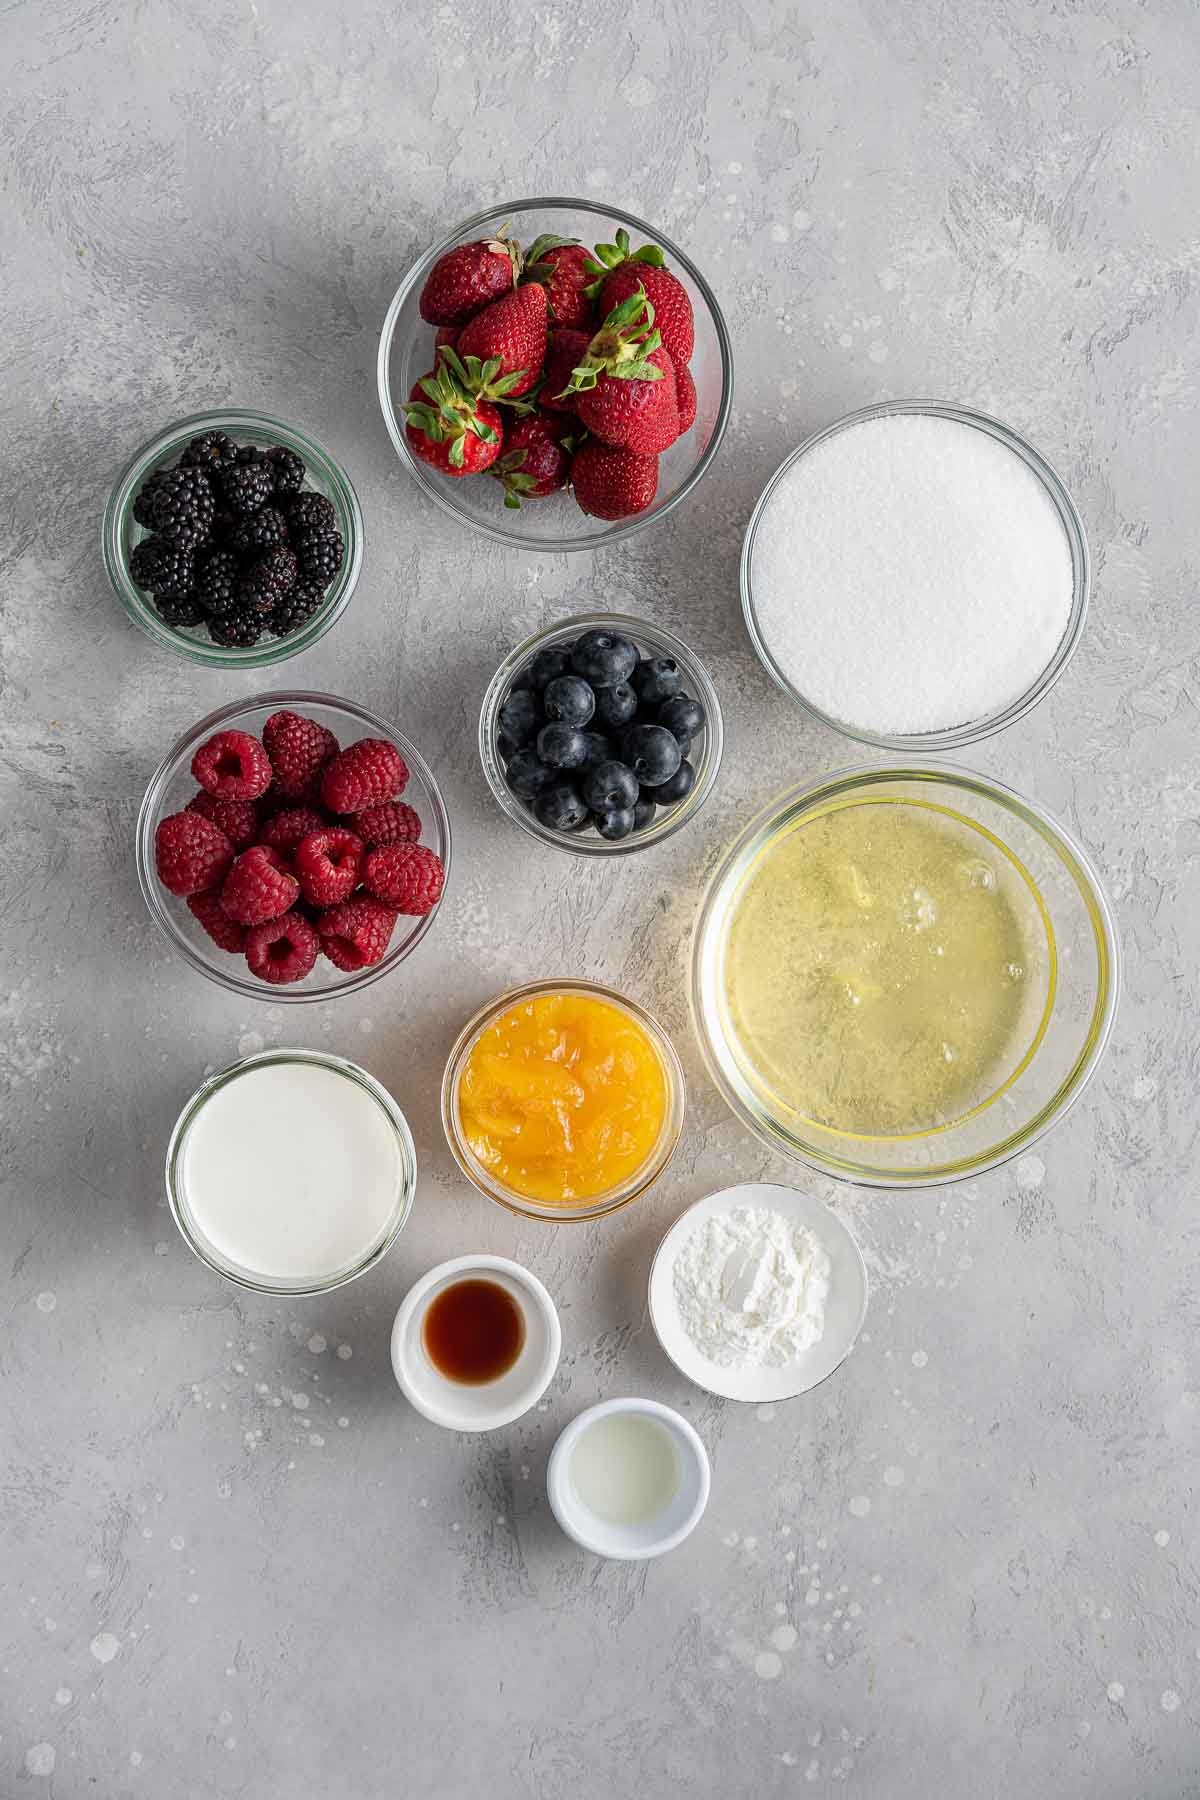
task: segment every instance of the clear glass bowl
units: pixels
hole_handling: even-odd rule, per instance
[[[1065,1112],[1088,1084],[1108,1041],[1118,1002],[1121,958],[1111,910],[1098,877],[1082,851],[1044,811],[995,781],[949,765],[860,766],[790,789],[762,813],[733,844],[710,881],[694,930],[691,996],[694,1022],[710,1074],[733,1112],[768,1145],[825,1174],[863,1185],[898,1188],[936,1185],[978,1174],[1022,1152]],[[889,801],[934,807],[989,840],[1032,891],[1030,914],[1040,917],[1038,984],[1023,1040],[1024,1054],[990,1092],[949,1121],[900,1136],[869,1136],[834,1129],[788,1109],[743,1050],[726,995],[726,960],[730,925],[743,882],[783,833],[849,804]]]
[[[543,842],[575,855],[596,856],[628,854],[662,842],[691,821],[712,791],[719,770],[723,747],[723,721],[718,694],[706,667],[680,639],[663,628],[626,615],[596,613],[568,619],[534,634],[503,659],[484,695],[479,724],[479,751],[486,779],[499,806],[520,827]],[[557,832],[543,826],[506,783],[505,766],[497,747],[499,713],[517,676],[537,650],[574,639],[592,629],[612,630],[630,638],[641,652],[675,659],[684,677],[684,689],[704,706],[707,726],[688,754],[697,775],[691,792],[676,806],[662,809],[648,827],[616,842],[604,839],[591,827],[580,833]]]
[[[720,308],[706,280],[682,250],[651,225],[614,207],[599,207],[588,200],[550,197],[520,200],[473,215],[431,248],[410,270],[393,298],[383,326],[378,357],[378,392],[385,422],[399,458],[426,494],[452,516],[506,545],[525,550],[571,551],[594,548],[627,536],[672,510],[697,484],[714,458],[727,425],[732,401],[733,371],[731,343]],[[419,295],[432,263],[457,244],[491,236],[505,226],[525,249],[543,232],[578,239],[588,246],[612,240],[616,229],[624,225],[637,245],[649,241],[662,247],[668,264],[687,290],[695,318],[695,349],[690,365],[697,392],[698,410],[694,427],[660,458],[659,492],[651,508],[629,519],[609,522],[583,514],[567,491],[525,504],[518,512],[506,508],[500,483],[485,478],[449,478],[412,455],[406,439],[403,408],[415,383],[432,368],[435,330],[419,317]]]
[[[1068,490],[1050,464],[1017,432],[986,414],[936,400],[902,399],[865,407],[844,416],[805,439],[774,472],[753,509],[744,541],[740,566],[741,597],[746,626],[759,659],[776,684],[812,717],[849,738],[882,748],[915,753],[953,749],[975,742],[1007,727],[1030,711],[1057,681],[1077,648],[1087,617],[1091,586],[1090,555],[1082,521]],[[995,713],[949,728],[930,732],[893,735],[874,733],[827,714],[799,691],[777,663],[762,634],[754,597],[754,552],[757,533],[773,491],[795,464],[818,444],[851,426],[894,414],[920,414],[941,417],[980,429],[1014,451],[1036,476],[1058,514],[1068,542],[1073,572],[1072,606],[1062,637],[1051,659],[1025,693]]]
[[[417,1169],[414,1144],[404,1114],[388,1091],[360,1066],[328,1053],[299,1049],[277,1049],[241,1059],[205,1079],[179,1115],[169,1142],[166,1158],[166,1188],[171,1213],[183,1238],[195,1255],[209,1268],[240,1286],[259,1292],[293,1296],[326,1293],[358,1277],[383,1258],[408,1220],[415,1194]],[[186,1179],[186,1152],[190,1128],[214,1094],[256,1066],[313,1063],[355,1082],[378,1105],[394,1134],[401,1173],[392,1217],[386,1230],[352,1265],[331,1271],[326,1279],[313,1282],[271,1280],[226,1258],[209,1242],[190,1205]]]
[[[267,415],[240,409],[222,409],[194,415],[172,424],[141,447],[121,473],[107,503],[102,524],[102,549],[109,580],[130,618],[156,642],[195,663],[252,668],[281,662],[318,642],[345,610],[360,575],[365,530],[358,498],[348,476],[321,446],[297,429]],[[178,629],[167,624],[155,609],[151,595],[135,585],[128,573],[129,552],[148,534],[132,517],[132,507],[146,478],[156,468],[176,461],[192,437],[214,430],[224,431],[239,444],[284,445],[299,455],[306,465],[305,486],[324,495],[333,504],[346,549],[342,566],[313,617],[284,639],[265,637],[251,647],[223,646],[210,640],[205,625]]]
[[[418,812],[422,827],[421,841],[438,854],[450,879],[451,835],[448,816],[433,773],[413,743],[384,720],[349,701],[320,693],[279,691],[232,703],[203,718],[175,743],[154,772],[142,803],[136,829],[136,862],[143,897],[157,926],[194,969],[232,991],[276,1005],[320,1000],[362,989],[395,967],[416,948],[436,918],[442,902],[423,918],[401,916],[387,953],[378,964],[353,972],[341,972],[320,955],[310,975],[295,984],[276,986],[252,976],[243,958],[218,949],[181,900],[162,887],[155,871],[154,836],[160,819],[184,809],[198,788],[189,768],[197,747],[219,729],[237,729],[260,737],[266,718],[284,707],[313,718],[334,732],[342,749],[366,736],[386,739],[396,746],[411,772],[402,798]]]
[[[595,1219],[624,1207],[648,1190],[665,1170],[674,1154],[682,1128],[685,1104],[684,1072],[671,1042],[658,1022],[637,1003],[601,984],[583,980],[535,982],[503,993],[475,1014],[463,1028],[447,1060],[442,1087],[442,1120],[449,1148],[464,1175],[484,1195],[515,1214],[556,1223]],[[465,1065],[478,1036],[503,1013],[525,1001],[560,994],[582,994],[606,1001],[629,1016],[648,1036],[660,1060],[667,1087],[668,1100],[663,1125],[656,1144],[644,1164],[623,1183],[574,1207],[549,1207],[503,1186],[477,1161],[465,1139],[459,1115],[458,1088]]]

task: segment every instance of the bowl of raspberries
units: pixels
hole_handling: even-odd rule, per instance
[[[196,662],[255,666],[281,661],[315,643],[344,611],[356,584],[362,560],[363,526],[358,499],[347,476],[321,446],[283,422],[246,411],[229,410],[187,417],[143,445],[124,470],[110,497],[103,523],[103,551],[110,579],[129,616],[156,641]]]
[[[733,400],[730,341],[719,307],[704,277],[667,237],[630,215],[581,200],[538,198],[490,210],[466,221],[416,262],[394,297],[382,332],[378,365],[380,404],[397,453],[425,492],[444,509],[495,539],[524,549],[575,550],[627,534],[672,509],[701,479],[720,445]]]
[[[155,772],[142,803],[137,829],[137,867],[144,898],[157,925],[194,968],[235,992],[282,1001],[317,1000],[364,987],[408,956],[430,928],[444,890],[451,848],[448,817],[433,774],[412,743],[384,721],[346,700],[319,694],[283,692],[232,704],[206,717],[175,744]]]
[[[693,818],[715,785],[723,749],[723,721],[717,692],[703,663],[678,637],[658,625],[617,613],[579,616],[539,632],[515,648],[501,664],[488,687],[480,713],[479,745],[485,776],[501,808],[526,831],[557,848],[579,855],[625,854],[665,840]]]

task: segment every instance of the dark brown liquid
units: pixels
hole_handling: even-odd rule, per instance
[[[444,1289],[433,1299],[424,1316],[423,1335],[424,1348],[435,1368],[450,1381],[477,1386],[497,1379],[514,1366],[524,1345],[525,1329],[522,1311],[506,1288],[483,1278],[467,1278]]]

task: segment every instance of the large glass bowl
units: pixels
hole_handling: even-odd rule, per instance
[[[688,823],[702,806],[715,785],[723,750],[723,721],[718,695],[709,673],[696,655],[675,635],[649,622],[618,614],[587,614],[564,620],[535,634],[508,654],[495,673],[484,696],[479,723],[479,751],[486,779],[499,806],[516,824],[543,842],[574,855],[597,856],[628,854],[662,842]],[[538,650],[572,640],[591,630],[609,630],[629,638],[643,655],[674,658],[684,678],[684,690],[704,706],[707,727],[687,752],[697,778],[683,801],[662,809],[646,828],[618,841],[607,841],[593,828],[572,834],[546,828],[508,786],[504,762],[497,747],[499,712],[521,671]]]
[[[316,643],[334,624],[348,605],[361,571],[364,537],[363,520],[357,496],[347,474],[326,450],[303,432],[263,413],[227,408],[193,415],[173,423],[142,446],[122,471],[109,498],[102,524],[102,549],[109,580],[130,618],[157,643],[195,663],[250,668],[278,664]],[[286,638],[262,637],[253,647],[223,646],[211,640],[204,625],[180,629],[167,624],[155,608],[152,596],[133,583],[128,571],[129,552],[149,533],[132,518],[132,507],[146,478],[154,469],[176,462],[191,438],[208,431],[223,431],[239,444],[282,445],[294,451],[307,465],[304,486],[325,496],[334,507],[345,548],[342,566],[313,616]]]
[[[1090,555],[1083,524],[1072,497],[1053,467],[1016,431],[988,415],[950,403],[921,399],[900,399],[865,407],[844,416],[806,438],[775,471],[754,507],[745,536],[740,565],[741,598],[747,630],[760,661],[775,683],[814,719],[859,742],[908,753],[950,750],[978,741],[1009,726],[1029,712],[1054,685],[1073,656],[1083,631],[1089,606],[1091,579]],[[944,729],[897,735],[877,733],[824,712],[798,688],[779,665],[763,633],[755,600],[754,556],[758,532],[771,498],[780,483],[803,457],[832,436],[858,424],[895,414],[918,414],[944,418],[979,429],[1012,450],[1032,471],[1057,513],[1070,551],[1073,581],[1072,603],[1063,633],[1049,661],[1024,692],[997,711]]]
[[[393,298],[383,326],[378,355],[378,390],[385,423],[400,459],[421,488],[442,510],[498,541],[517,548],[566,552],[592,548],[627,536],[671,511],[698,483],[716,454],[727,424],[732,403],[733,365],[729,336],[717,302],[705,278],[680,248],[655,227],[614,207],[599,207],[587,200],[551,197],[520,200],[474,215],[433,246],[410,269]],[[695,349],[690,365],[697,392],[698,410],[694,427],[660,458],[658,495],[649,509],[628,519],[608,522],[583,513],[567,491],[524,504],[518,512],[506,508],[500,483],[483,477],[457,478],[444,475],[412,455],[405,434],[404,406],[415,383],[433,367],[435,328],[420,319],[418,296],[435,260],[457,244],[496,235],[503,227],[526,249],[543,233],[578,239],[588,246],[610,241],[621,225],[630,233],[635,248],[645,242],[657,243],[690,296],[695,320]]]
[[[243,958],[217,948],[183,901],[162,888],[155,871],[155,832],[162,818],[184,809],[198,788],[189,768],[195,751],[213,732],[238,729],[260,737],[267,718],[278,709],[291,709],[331,729],[343,749],[363,737],[382,737],[395,745],[409,768],[409,779],[402,798],[418,812],[422,828],[421,841],[439,854],[449,878],[451,854],[451,825],[434,775],[416,747],[397,728],[350,701],[318,693],[279,691],[232,703],[214,712],[184,733],[163,758],[146,789],[136,828],[136,858],[140,886],[152,918],[175,949],[199,972],[233,992],[276,1005],[320,1000],[360,990],[383,976],[412,953],[435,921],[442,902],[424,917],[401,916],[385,956],[375,965],[351,972],[339,971],[321,955],[309,975],[296,984],[276,986],[253,976]]]
[[[856,767],[786,791],[733,844],[713,876],[701,906],[694,934],[691,997],[695,1027],[713,1080],[737,1116],[770,1146],[827,1175],[864,1185],[899,1188],[935,1185],[978,1174],[1018,1154],[1050,1127],[1082,1092],[1100,1060],[1111,1030],[1119,994],[1119,949],[1109,902],[1085,854],[1044,811],[998,783],[950,765],[894,765]],[[871,1136],[831,1128],[786,1105],[756,1065],[735,1024],[727,992],[728,933],[745,882],[781,837],[849,804],[908,803],[949,815],[956,829],[978,834],[979,855],[1006,857],[1005,870],[1025,885],[1038,965],[1036,991],[1005,1071],[957,1116],[903,1134]]]

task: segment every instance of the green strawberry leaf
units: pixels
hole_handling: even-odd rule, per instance
[[[580,242],[577,238],[563,237],[550,234],[544,234],[536,238],[525,254],[526,274],[532,274],[535,266],[551,250],[574,245]]]
[[[665,260],[664,254],[660,247],[653,245],[645,245],[637,250],[629,260],[649,266],[660,268],[664,266]]]
[[[448,461],[452,467],[459,468],[463,467],[465,452],[465,440],[462,434],[455,438],[448,455]]]

